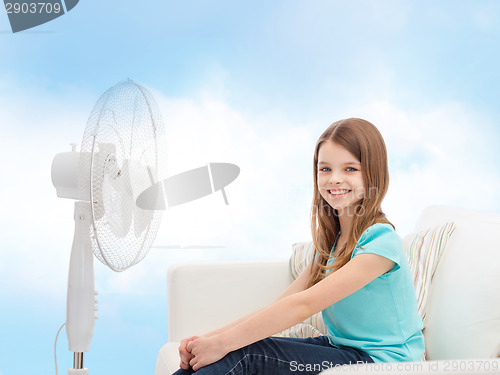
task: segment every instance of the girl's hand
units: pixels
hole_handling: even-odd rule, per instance
[[[189,342],[187,346],[187,351],[191,353],[194,357],[189,363],[195,372],[196,371],[201,368],[208,365],[218,361],[224,357],[229,351],[218,338],[218,335],[214,336],[206,337],[200,337],[194,340]]]
[[[198,338],[198,336],[193,336],[189,338],[187,338],[182,340],[179,347],[179,353],[181,360],[180,364],[180,368],[181,368],[185,370],[189,370],[190,366],[189,363],[194,357],[187,349],[186,347],[190,341],[194,340]]]

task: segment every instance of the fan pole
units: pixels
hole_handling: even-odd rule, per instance
[[[83,367],[84,352],[88,352],[94,328],[95,313],[97,300],[95,298],[96,294],[94,287],[93,254],[91,245],[90,228],[91,223],[90,202],[75,202],[75,230],[70,260],[68,283],[66,324],[66,328],[70,351],[74,352],[74,362],[73,367],[68,370],[68,375],[87,375],[89,370]]]

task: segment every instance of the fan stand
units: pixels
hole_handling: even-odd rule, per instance
[[[161,146],[160,138],[164,133],[160,112],[150,93],[143,87],[129,80],[117,84],[102,94],[91,112],[82,141],[81,151],[77,153],[74,144],[71,152],[57,154],[54,158],[51,171],[52,181],[58,197],[77,200],[74,210],[75,228],[70,260],[67,295],[66,329],[70,351],[74,353],[74,366],[67,371],[71,375],[89,374],[84,365],[84,353],[88,352],[93,334],[97,299],[94,287],[93,255],[114,271],[123,271],[143,259],[157,234],[161,215],[154,211],[137,208],[135,202],[138,194],[148,187],[146,176],[148,172],[152,183],[160,179],[152,177],[163,175],[161,155],[165,147]],[[119,262],[114,258],[108,259],[107,253],[114,254],[113,250],[119,246]],[[126,246],[119,245],[122,239]],[[101,246],[100,237],[105,247]]]
[[[66,328],[70,351],[74,352],[74,357],[73,368],[69,368],[68,375],[84,375],[88,374],[88,369],[84,368],[84,352],[88,352],[94,329],[94,322],[97,317],[93,314],[97,309],[97,293],[94,288],[93,254],[90,239],[91,211],[89,202],[76,201],[74,215],[75,223],[75,229],[73,243],[71,252],[68,282],[67,301]]]
[[[68,375],[87,375],[89,372],[87,368],[84,368],[84,353],[82,352],[75,352],[74,354],[73,367],[68,369]]]

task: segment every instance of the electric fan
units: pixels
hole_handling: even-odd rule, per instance
[[[67,299],[66,328],[70,351],[74,353],[73,368],[69,368],[69,374],[89,374],[83,363],[84,352],[88,352],[94,328],[95,313],[97,301],[94,286],[93,259],[92,252],[103,263],[115,271],[122,271],[142,260],[152,246],[160,224],[162,212],[157,210],[145,210],[134,204],[139,194],[165,177],[165,161],[164,128],[159,110],[151,94],[143,87],[130,80],[125,80],[107,90],[94,106],[85,129],[80,153],[74,144],[72,152],[56,154],[52,166],[52,180],[59,197],[76,199],[74,212],[75,228],[70,260]],[[156,206],[157,202],[150,202],[150,206]]]

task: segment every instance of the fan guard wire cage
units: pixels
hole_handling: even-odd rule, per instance
[[[91,112],[82,141],[81,153],[88,153],[90,158],[80,158],[78,187],[80,195],[90,202],[91,210],[91,243],[94,254],[103,263],[115,271],[122,271],[141,261],[147,254],[155,239],[161,222],[162,210],[144,210],[136,206],[137,196],[151,185],[166,178],[165,157],[166,152],[163,121],[158,107],[152,95],[143,87],[130,80],[125,80],[108,89],[99,99]]]

